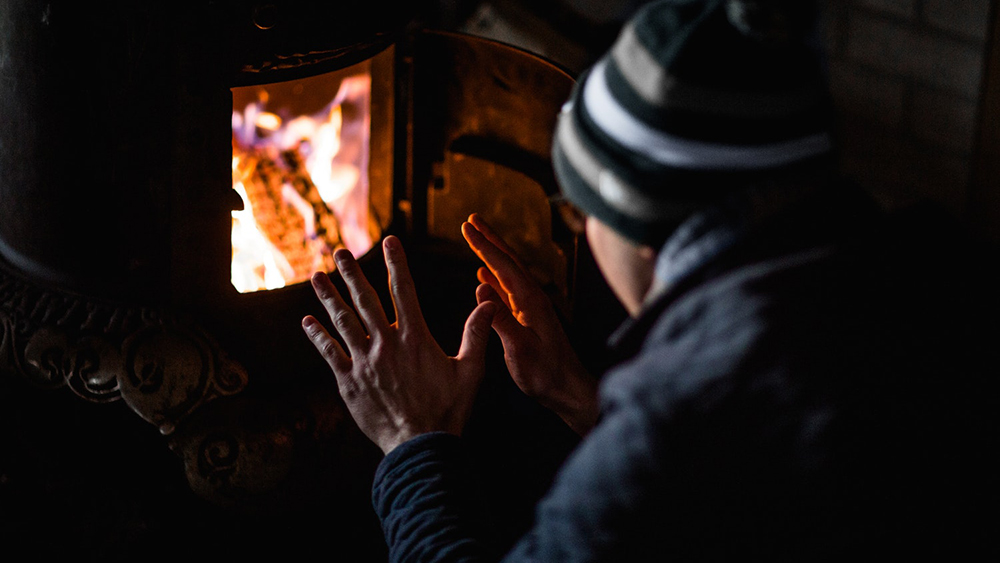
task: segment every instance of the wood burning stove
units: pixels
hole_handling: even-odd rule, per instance
[[[546,61],[504,45],[456,34],[406,30],[409,14],[390,11],[391,3],[206,1],[183,7],[161,2],[102,5],[24,0],[0,5],[0,432],[0,501],[7,501],[0,529],[75,553],[149,554],[150,544],[184,553],[195,540],[227,554],[345,541],[367,547],[355,560],[378,559],[382,543],[366,499],[378,452],[357,432],[342,407],[329,371],[298,329],[298,320],[320,308],[305,280],[314,269],[333,268],[327,257],[340,245],[365,254],[360,263],[374,282],[386,279],[377,239],[390,232],[405,240],[431,328],[446,349],[456,347],[462,319],[473,306],[476,262],[459,235],[459,224],[473,210],[485,215],[510,239],[568,317],[594,313],[573,308],[576,295],[591,299],[602,291],[579,242],[554,220],[547,198],[556,188],[547,156],[556,113],[572,87],[570,76]],[[254,232],[271,257],[232,241],[240,230]],[[483,408],[531,410],[502,392]],[[43,524],[59,514],[87,524],[63,524],[58,533]],[[341,143],[340,148],[315,161],[324,143]],[[537,425],[546,415],[530,414],[524,425]],[[324,127],[341,133],[333,140],[322,137]]]

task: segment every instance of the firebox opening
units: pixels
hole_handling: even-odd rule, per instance
[[[298,80],[233,88],[232,141],[232,186],[242,199],[243,208],[232,212],[232,284],[241,293],[280,288],[308,280],[315,271],[334,271],[333,252],[344,247],[357,256],[366,253],[381,236],[383,225],[371,202],[369,169],[372,141],[372,62],[368,60],[345,69]]]

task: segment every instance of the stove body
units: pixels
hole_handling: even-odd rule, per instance
[[[320,547],[356,560],[380,560],[384,546],[367,498],[379,453],[356,429],[339,400],[332,375],[297,327],[303,315],[321,313],[307,282],[243,294],[231,282],[233,212],[246,207],[233,188],[233,116],[241,90],[315,77],[361,65],[369,70],[371,86],[367,180],[374,248],[359,259],[387,305],[386,275],[376,238],[394,233],[404,240],[431,329],[447,350],[456,350],[463,318],[474,306],[476,260],[463,243],[457,227],[472,210],[482,213],[512,240],[564,314],[597,335],[608,325],[603,288],[581,243],[555,221],[546,197],[556,190],[548,155],[555,115],[573,85],[569,75],[545,61],[500,44],[458,35],[406,30],[409,14],[392,13],[389,4],[204,2],[182,7],[162,2],[99,5],[24,0],[0,6],[0,439],[0,533],[41,553],[182,557],[194,550],[230,556],[291,553]],[[560,449],[521,440],[528,433],[569,448],[573,440],[553,418],[518,395],[503,371],[502,352],[493,345],[487,381],[470,432],[502,445],[496,454],[529,460],[523,470],[545,476],[558,461]],[[499,487],[527,503],[542,490],[543,479]]]

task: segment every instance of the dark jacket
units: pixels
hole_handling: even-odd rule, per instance
[[[979,554],[996,525],[995,404],[996,365],[983,370],[982,333],[971,316],[984,313],[984,302],[972,300],[975,271],[955,257],[963,247],[919,222],[919,229],[900,219],[889,221],[863,199],[844,192],[823,190],[789,202],[744,195],[696,215],[679,228],[660,253],[656,284],[642,314],[613,337],[625,359],[601,381],[599,423],[571,455],[536,510],[535,524],[505,558],[511,561],[627,561],[712,560],[761,556],[782,560],[834,559],[839,557]],[[462,440],[442,433],[415,438],[387,456],[377,474],[373,497],[394,561],[494,560],[469,495]]]

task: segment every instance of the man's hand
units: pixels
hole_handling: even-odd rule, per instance
[[[579,434],[583,435],[594,426],[598,413],[595,381],[586,371],[571,346],[549,298],[529,274],[506,243],[477,215],[473,214],[462,226],[463,235],[472,249],[487,266],[478,270],[478,279],[482,283],[476,291],[479,303],[497,303],[499,312],[494,315],[492,326],[502,340],[507,365],[514,381],[525,393],[556,413]]]
[[[463,430],[484,371],[484,358],[491,320],[497,308],[488,302],[479,303],[466,322],[459,354],[449,358],[433,339],[421,313],[413,283],[400,242],[396,237],[389,236],[382,242],[390,278],[390,288],[397,320],[390,324],[374,291],[351,254],[343,249],[334,254],[336,263],[347,285],[360,318],[349,308],[326,274],[318,273],[312,279],[314,289],[347,346],[346,351],[314,317],[308,316],[302,320],[303,329],[333,370],[342,397],[360,429],[387,454],[398,445],[420,434],[441,430],[458,435]]]

